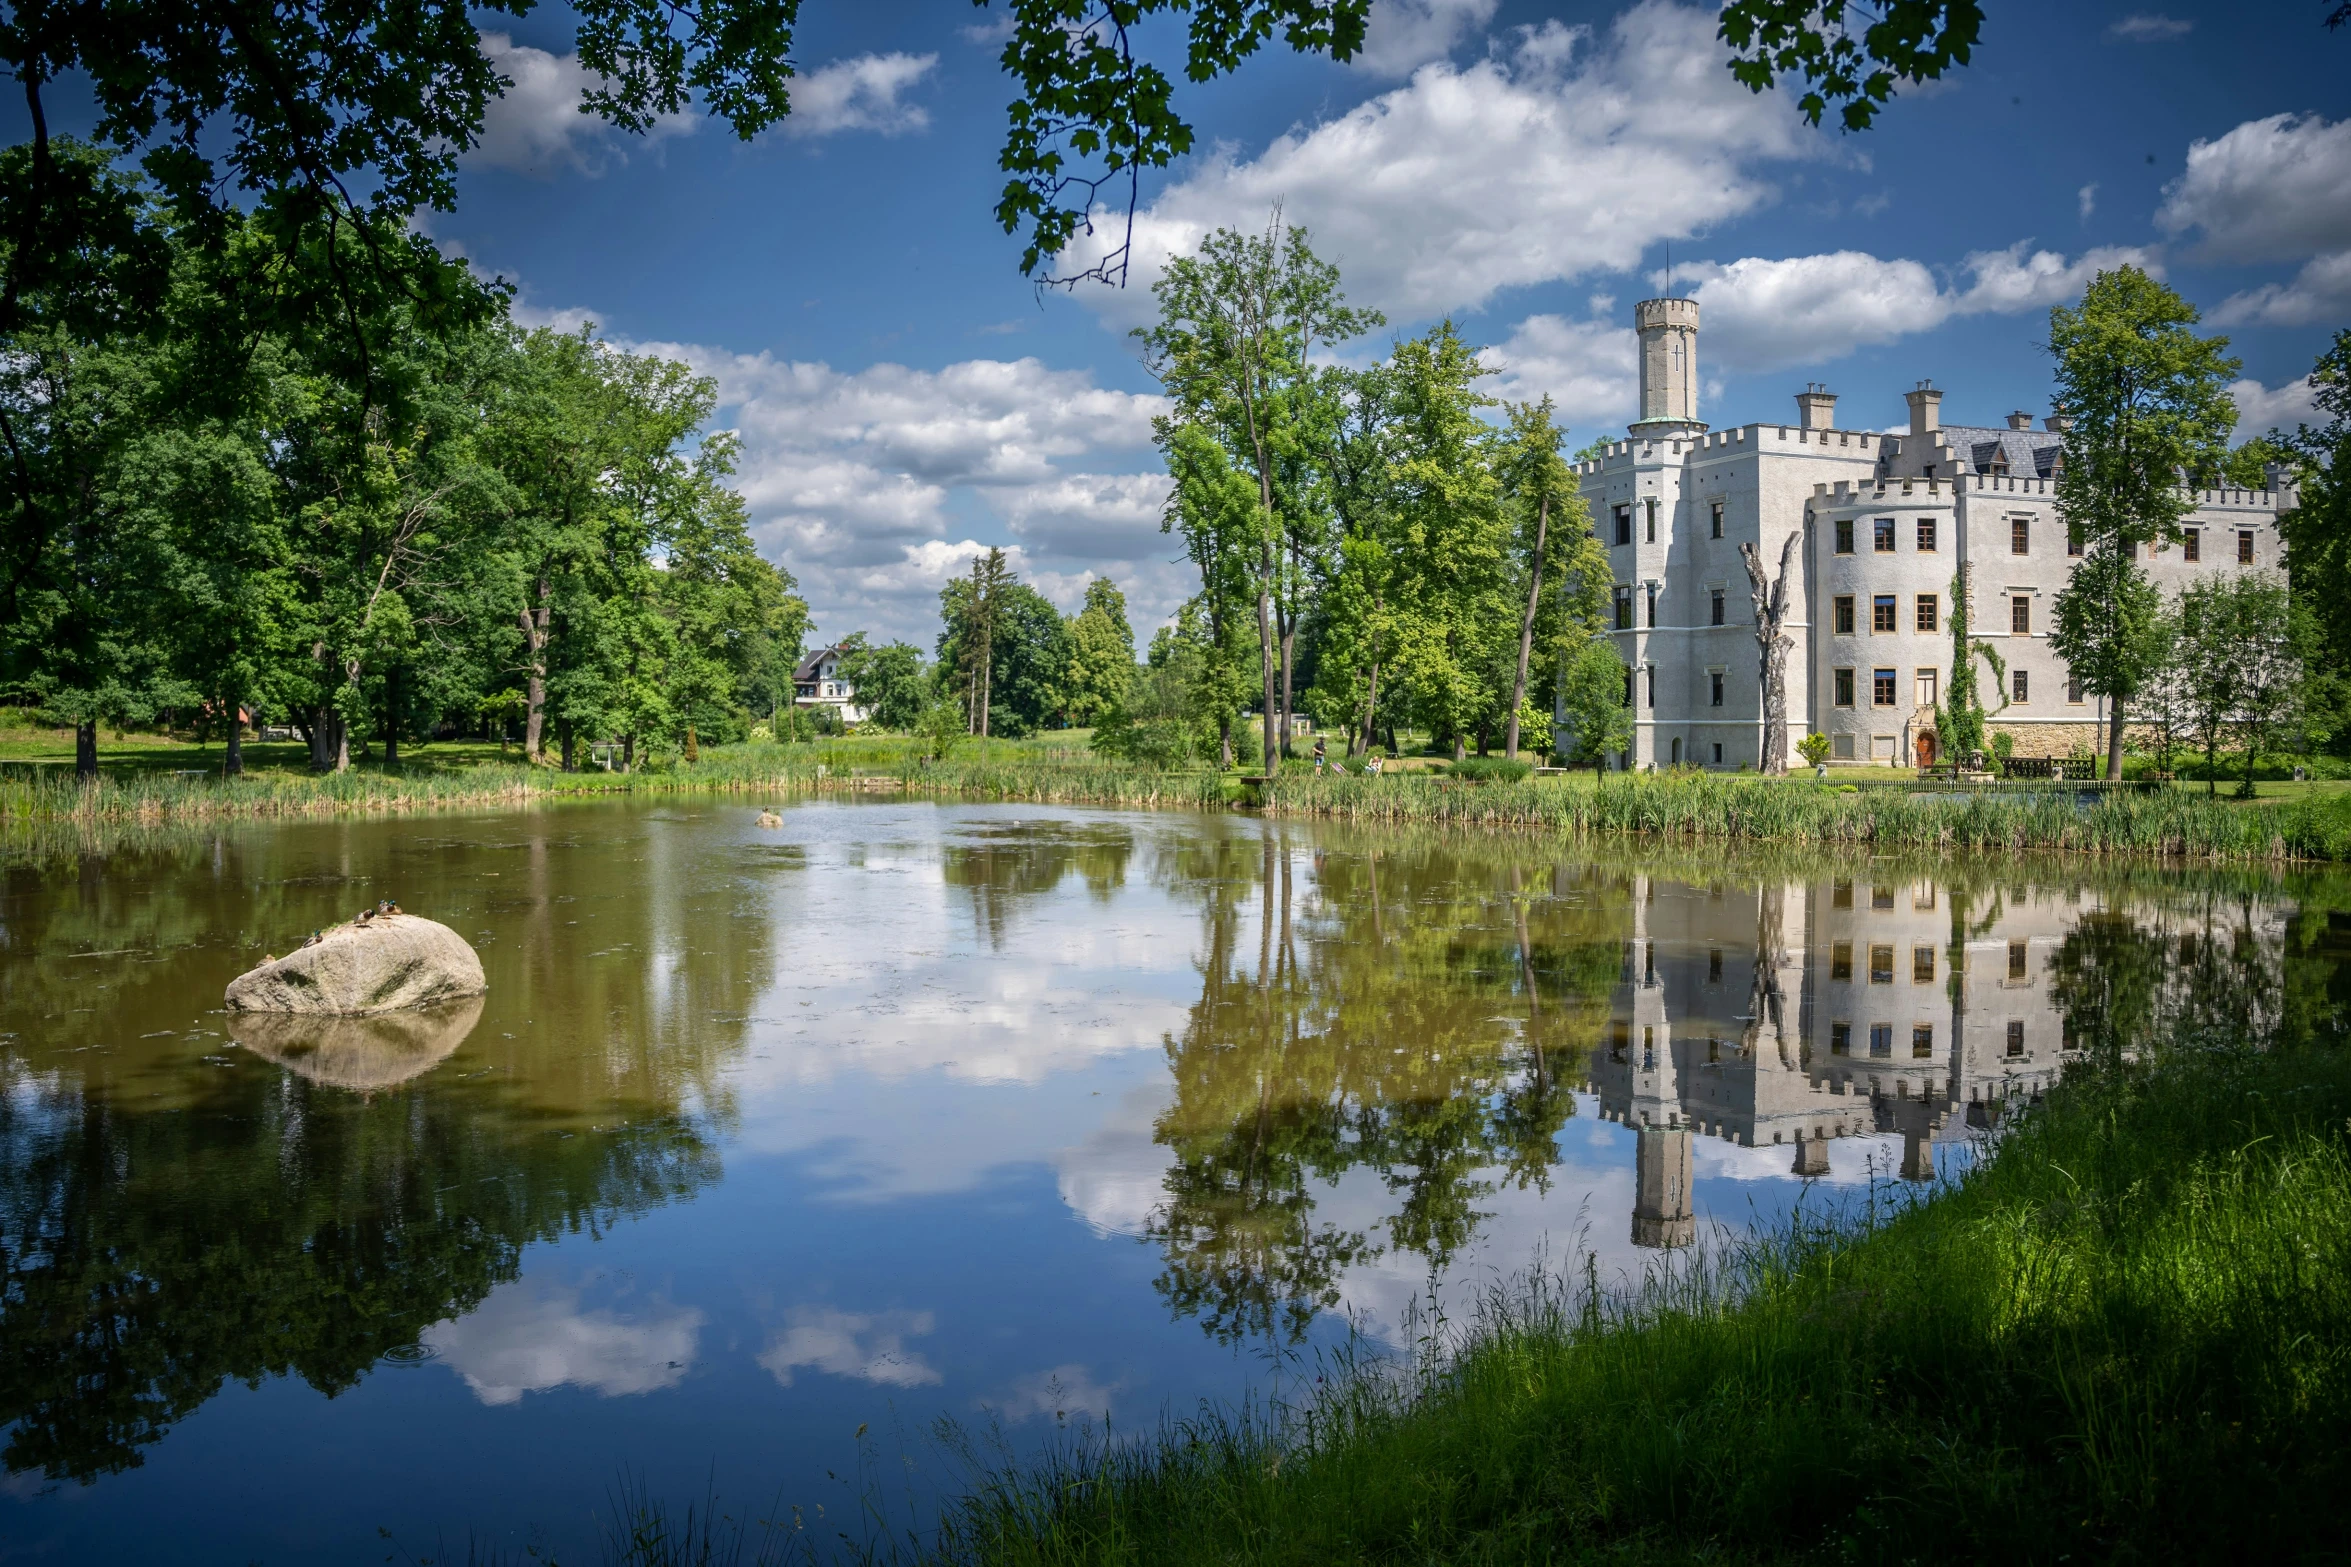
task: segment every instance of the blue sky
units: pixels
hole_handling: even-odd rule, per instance
[[[1068,607],[1097,573],[1128,587],[1142,629],[1166,616],[1191,584],[1156,521],[1164,486],[1147,441],[1154,390],[1124,333],[1149,313],[1149,263],[1220,223],[1261,224],[1277,199],[1399,333],[1449,314],[1490,351],[1498,394],[1557,397],[1578,445],[1632,417],[1631,303],[1658,289],[1669,245],[1677,282],[1701,300],[1702,416],[1720,425],[1793,416],[1792,393],[1816,379],[1840,392],[1839,424],[1882,429],[1903,420],[1902,391],[1924,376],[1945,388],[1947,421],[1984,423],[2047,404],[2046,313],[2104,264],[2155,266],[2229,332],[2244,362],[2247,424],[2290,423],[2308,407],[2301,379],[2335,327],[2351,321],[2351,34],[2328,35],[2317,0],[2231,6],[1995,3],[1974,63],[1943,84],[1905,94],[1862,136],[1804,129],[1784,94],[1748,95],[1723,69],[1710,10],[1655,0],[1630,8],[1500,0],[1377,0],[1368,58],[1350,67],[1274,53],[1182,100],[1204,150],[1146,185],[1135,284],[1039,297],[991,216],[1006,101],[989,9],[808,0],[792,123],[744,145],[714,122],[689,117],[650,139],[621,138],[579,115],[566,15],[550,10],[490,39],[518,82],[463,172],[459,210],[430,217],[436,239],[515,283],[528,320],[596,320],[614,340],[683,355],[720,379],[761,546],[800,580],[826,639],[857,629],[931,642],[938,586],[981,546],[1010,546],[1023,573]]]

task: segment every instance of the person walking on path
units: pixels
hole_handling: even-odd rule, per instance
[[[1326,739],[1318,734],[1313,749],[1314,772],[1318,777],[1325,772],[1326,762]]]

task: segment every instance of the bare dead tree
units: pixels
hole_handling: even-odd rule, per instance
[[[1759,772],[1769,775],[1785,775],[1787,768],[1786,660],[1794,641],[1785,630],[1792,560],[1802,533],[1791,531],[1783,544],[1776,579],[1768,578],[1753,543],[1741,542],[1740,554],[1750,578],[1755,617],[1755,635],[1759,650],[1759,672],[1763,728]]]

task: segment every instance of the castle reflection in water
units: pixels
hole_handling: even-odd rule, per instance
[[[2052,983],[2056,955],[2099,898],[2078,888],[1952,889],[1930,879],[1822,879],[1704,887],[1635,877],[1620,979],[1601,1046],[1590,1053],[1586,1086],[1605,1116],[1637,1131],[1637,1195],[1631,1239],[1651,1249],[1683,1246],[1694,1240],[1693,1139],[1713,1136],[1746,1147],[1787,1147],[1792,1174],[1826,1177],[1841,1158],[1836,1141],[1862,1134],[1900,1134],[1902,1178],[1932,1178],[1935,1146],[1991,1129],[2008,1106],[2040,1096],[2079,1052]],[[2199,920],[2174,916],[2189,941]]]

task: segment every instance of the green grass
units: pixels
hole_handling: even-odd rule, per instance
[[[1534,1563],[1586,1560],[2196,1560],[2337,1557],[2351,1534],[2351,1177],[2351,1055],[2326,1047],[2275,1054],[2222,1050],[2153,1069],[2115,1064],[2074,1077],[2004,1139],[1996,1155],[1930,1203],[1882,1202],[1856,1221],[1800,1226],[1622,1298],[1571,1280],[1502,1291],[1458,1346],[1415,1371],[1342,1367],[1320,1398],[1270,1418],[1207,1415],[1116,1446],[1070,1446],[1044,1465],[988,1474],[950,1513],[930,1559],[979,1567]]]
[[[1906,789],[1846,787],[1840,780],[1772,779],[1714,774],[1564,778],[1466,784],[1415,777],[1314,777],[1286,773],[1264,791],[1269,812],[1379,823],[1424,822],[1463,826],[1533,828],[1573,834],[1738,839],[1927,850],[2052,851],[2238,860],[2351,858],[2351,797],[2311,797],[2247,807],[2180,790],[2116,792],[2085,808],[2071,791],[1989,791],[1963,798]]]

